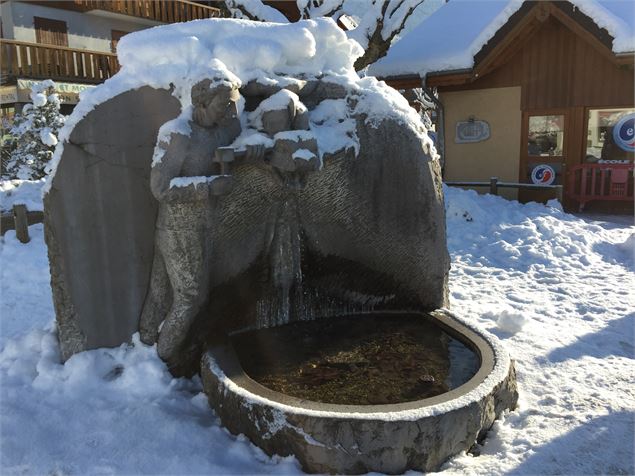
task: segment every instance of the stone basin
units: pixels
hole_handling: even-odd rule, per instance
[[[234,434],[243,434],[270,455],[295,455],[306,472],[359,474],[368,472],[401,473],[408,470],[435,471],[448,457],[466,450],[483,437],[494,421],[505,410],[514,408],[518,399],[513,363],[496,339],[473,328],[446,310],[438,310],[428,314],[408,312],[382,312],[381,315],[393,314],[397,324],[400,316],[410,323],[415,315],[428,325],[438,326],[444,333],[470,349],[478,364],[456,387],[441,393],[430,390],[430,397],[411,400],[405,397],[389,397],[397,403],[379,404],[343,404],[312,400],[272,390],[275,383],[262,377],[262,369],[249,362],[249,349],[236,348],[247,343],[239,338],[225,336],[212,343],[202,358],[201,371],[205,392],[224,425]],[[380,394],[385,390],[369,379],[369,395]],[[374,317],[377,312],[355,318],[361,320]],[[259,348],[255,355],[265,355]],[[266,382],[268,386],[262,385],[256,379]]]

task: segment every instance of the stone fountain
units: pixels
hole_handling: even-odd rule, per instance
[[[467,450],[482,437],[502,411],[516,406],[517,395],[512,362],[494,338],[469,325],[448,311],[448,257],[439,162],[424,127],[397,92],[371,78],[360,79],[352,72],[355,48],[329,19],[280,26],[282,40],[292,27],[300,39],[311,35],[315,51],[302,70],[296,58],[254,75],[239,65],[230,73],[231,58],[211,40],[205,67],[172,77],[163,70],[163,84],[155,76],[133,76],[139,59],[127,53],[149,42],[142,32],[122,40],[121,63],[130,65],[85,101],[68,124],[45,199],[46,234],[61,350],[64,360],[85,349],[120,345],[138,331],[145,344],[152,344],[175,376],[200,374],[211,405],[231,432],[243,433],[269,454],[295,455],[307,472],[360,473],[435,469],[451,455]],[[175,43],[197,35],[203,38],[211,26],[237,38],[245,35],[245,22],[210,20],[204,34],[201,25],[162,27]],[[310,63],[321,56],[344,56],[339,69]],[[276,38],[271,26],[249,26],[250,33],[266,27],[268,38]],[[355,378],[366,385],[349,392]]]

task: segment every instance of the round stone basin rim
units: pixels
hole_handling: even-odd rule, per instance
[[[480,360],[479,369],[469,381],[458,387],[440,395],[424,399],[394,404],[366,405],[351,405],[324,403],[302,399],[271,390],[252,379],[244,372],[233,346],[227,337],[213,344],[203,356],[203,365],[208,367],[222,383],[228,391],[241,395],[246,401],[266,405],[284,412],[310,416],[384,420],[414,420],[449,412],[469,405],[480,400],[492,392],[496,386],[502,383],[508,375],[511,361],[508,354],[496,337],[471,325],[445,309],[440,309],[427,314],[412,311],[382,312],[382,314],[421,314],[422,318],[431,318],[435,324],[452,337],[458,340],[475,352]]]

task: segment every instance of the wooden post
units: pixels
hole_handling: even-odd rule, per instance
[[[565,204],[564,203],[564,187],[568,186],[568,172],[566,163],[562,163],[561,168],[561,184],[556,191],[556,196],[558,200],[564,209]]]
[[[30,239],[28,232],[28,225],[27,212],[26,205],[22,204],[17,204],[13,206],[14,221],[17,239],[22,243],[28,243]]]
[[[558,201],[562,204],[563,204],[563,185],[556,185],[556,197]]]
[[[491,177],[490,180],[490,194],[495,195],[497,195],[497,187],[498,177]]]

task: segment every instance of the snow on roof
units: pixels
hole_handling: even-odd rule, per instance
[[[381,77],[414,74],[424,77],[427,72],[468,69],[474,67],[474,57],[481,49],[523,4],[525,0],[450,0],[390,48],[387,56],[370,66],[368,74]],[[617,54],[635,51],[635,2],[628,0],[570,0],[580,11],[594,20],[598,27],[606,29],[613,38],[612,51]]]

